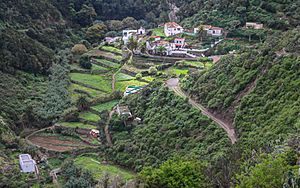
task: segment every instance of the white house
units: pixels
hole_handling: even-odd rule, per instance
[[[167,37],[170,36],[178,34],[183,33],[184,29],[180,25],[175,22],[167,22],[169,23],[165,23],[164,28],[164,32]]]
[[[19,156],[19,164],[22,172],[26,173],[31,172],[35,172],[37,167],[36,166],[36,162],[32,159],[31,155],[27,154],[22,154],[20,155]]]
[[[218,37],[223,35],[223,28],[211,26],[212,25],[202,25],[204,30],[207,31],[207,34],[213,36]],[[194,28],[194,32],[195,34],[199,32],[199,28]]]
[[[185,38],[175,38],[174,43],[174,48],[184,48],[185,46]]]
[[[131,37],[136,37],[137,39],[138,35],[143,35],[147,32],[146,31],[143,27],[141,27],[137,30],[123,30],[123,38],[122,38],[125,44],[128,42]]]
[[[245,28],[246,26],[246,28],[259,29],[263,29],[263,24],[252,22],[246,22]]]

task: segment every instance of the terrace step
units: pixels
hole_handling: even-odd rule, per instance
[[[107,94],[109,94],[109,92],[105,91],[93,86],[80,82],[79,81],[71,80],[71,83],[80,85],[88,88],[93,89],[98,91],[103,92]]]

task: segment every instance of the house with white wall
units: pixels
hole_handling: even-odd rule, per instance
[[[183,33],[184,30],[182,26],[181,26],[175,22],[167,22],[169,23],[165,23],[164,28],[164,32],[167,37],[175,35],[182,33]]]
[[[207,32],[207,34],[212,36],[219,37],[223,35],[223,28],[211,26],[212,25],[202,25],[203,29]],[[198,28],[194,28],[194,32],[196,35],[199,31],[199,26]]]
[[[22,172],[26,173],[35,172],[36,172],[36,164],[35,160],[32,159],[31,155],[27,154],[23,154],[19,155],[19,164]]]
[[[185,46],[185,38],[175,38],[173,45],[174,45],[174,49],[177,48],[184,48]]]
[[[123,30],[123,35],[122,39],[125,45],[126,44],[127,44],[130,38],[132,37],[136,37],[136,38],[140,35],[144,35],[146,34],[146,30],[142,27],[141,27],[137,30]]]

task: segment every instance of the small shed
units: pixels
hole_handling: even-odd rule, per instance
[[[19,155],[19,164],[22,172],[26,173],[35,172],[36,172],[36,164],[35,160],[32,159],[31,155],[27,154],[23,154]]]

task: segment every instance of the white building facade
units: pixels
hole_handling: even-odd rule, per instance
[[[175,35],[182,33],[183,33],[184,29],[180,25],[175,22],[169,22],[165,24],[164,27],[164,32],[167,37]]]

